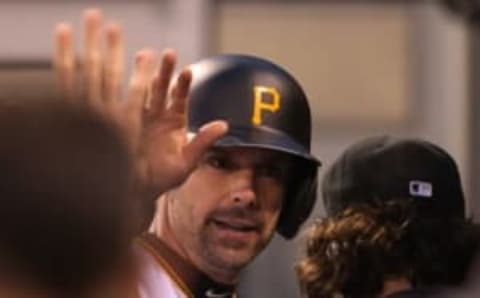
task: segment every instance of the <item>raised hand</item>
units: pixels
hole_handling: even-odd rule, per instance
[[[157,67],[158,56],[151,48],[137,51],[126,97],[122,92],[122,80],[124,68],[124,44],[121,30],[119,26],[111,24],[104,27],[101,11],[96,10],[87,10],[84,15],[85,28],[83,70],[81,78],[77,77],[75,53],[71,26],[67,24],[57,24],[55,32],[56,51],[54,57],[54,63],[61,87],[68,99],[84,103],[114,123],[120,130],[130,148],[135,167],[135,174],[132,180],[137,194],[141,194],[142,200],[152,201],[162,193],[180,184],[185,180],[207,148],[227,132],[227,124],[222,121],[211,122],[203,127],[191,141],[187,139],[188,116],[187,111],[189,89],[192,75],[188,68],[182,70],[174,82],[172,78],[176,62],[176,56],[174,50],[164,50],[160,57],[160,67]],[[105,36],[105,50],[102,49],[102,41]]]
[[[151,97],[143,115],[142,141],[139,145],[140,156],[143,160],[140,167],[141,173],[148,185],[154,185],[158,189],[166,190],[181,183],[195,166],[198,160],[211,145],[227,131],[227,124],[223,121],[211,122],[200,129],[198,133],[190,142],[187,138],[187,116],[188,95],[192,74],[188,68],[181,71],[170,93],[170,102],[168,94],[169,86],[176,60],[175,53],[169,49],[162,53],[161,66],[152,84]],[[131,86],[130,90],[135,89]]]

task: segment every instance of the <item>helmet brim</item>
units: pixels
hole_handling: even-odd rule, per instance
[[[239,127],[234,127],[230,126],[227,134],[216,142],[213,146],[224,147],[242,147],[267,149],[293,155],[311,162],[313,165],[318,167],[322,165],[321,161],[312,155],[310,153],[308,149],[296,142],[286,135],[276,130],[269,128],[260,126],[253,129],[250,127],[246,129]]]

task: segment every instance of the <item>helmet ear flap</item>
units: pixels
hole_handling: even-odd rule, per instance
[[[317,176],[317,166],[309,166],[303,170],[305,175],[300,175],[289,188],[287,188],[286,196],[284,202],[277,227],[277,232],[286,239],[291,239],[295,236],[303,223],[304,223],[311,213],[315,204],[317,196],[318,181]]]

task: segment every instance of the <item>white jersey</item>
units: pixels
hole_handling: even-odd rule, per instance
[[[185,298],[189,297],[176,283],[163,267],[153,255],[148,252],[142,247],[136,247],[137,253],[140,262],[141,268],[139,286],[138,284],[139,297],[142,298]]]

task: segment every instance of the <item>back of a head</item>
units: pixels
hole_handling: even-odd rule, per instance
[[[28,103],[20,106],[5,106],[0,109],[0,201],[0,259],[3,269],[15,276],[36,282],[50,288],[72,293],[92,282],[106,270],[126,248],[129,231],[127,193],[130,163],[126,147],[116,130],[88,109],[59,101],[48,101]]]
[[[404,289],[396,289],[401,291],[411,287],[427,289],[433,292],[445,286],[459,285],[465,279],[469,262],[473,260],[475,250],[478,246],[478,228],[467,222],[455,221],[441,229],[440,224],[415,217],[416,209],[411,200],[398,198],[387,201],[380,206],[374,206],[367,204],[359,204],[346,209],[338,214],[313,224],[307,231],[307,238],[305,255],[297,265],[297,271],[302,291],[309,297],[377,297],[384,291],[394,291],[388,286],[389,282],[403,283]]]
[[[416,249],[409,258],[415,259],[415,282],[421,285],[455,285],[463,281],[479,245],[479,233],[471,221],[465,218],[465,202],[459,173],[455,161],[447,152],[438,146],[426,141],[414,139],[399,139],[387,136],[379,136],[365,139],[349,147],[334,163],[325,175],[322,186],[323,198],[328,216],[333,216],[342,212],[348,208],[364,205],[381,210],[387,203],[405,200],[411,204],[413,211],[410,216],[409,237],[402,240],[411,243]]]
[[[385,205],[382,210],[366,205],[349,208],[336,215],[313,224],[307,231],[305,256],[300,261],[296,267],[301,288],[306,297],[378,297],[382,291],[386,280],[410,280],[414,261],[410,256],[412,247],[405,240],[409,223],[410,206],[405,201]]]
[[[459,173],[454,159],[444,150],[435,144],[420,139],[404,139],[387,136],[365,138],[349,147],[334,163],[325,174],[322,185],[322,193],[327,214],[332,215],[356,204],[360,203],[377,204],[393,198],[414,198],[420,216],[440,219],[465,218],[465,202]]]

